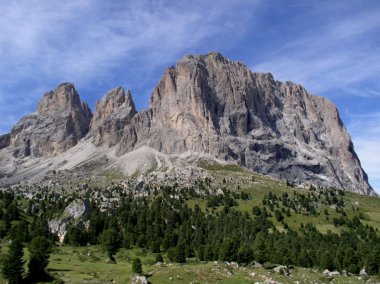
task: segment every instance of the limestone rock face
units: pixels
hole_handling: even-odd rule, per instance
[[[39,103],[35,112],[24,117],[12,128],[10,135],[10,145],[15,148],[14,157],[24,157],[28,156],[39,157],[54,156],[65,151],[73,146],[83,137],[87,134],[92,116],[91,111],[87,104],[81,102],[78,94],[75,89],[73,84],[69,83],[65,83],[58,86],[56,90],[48,92],[44,95]]]
[[[91,126],[91,132],[95,144],[98,145],[105,143],[109,146],[113,146],[119,142],[123,135],[123,129],[125,125],[129,123],[131,119],[136,113],[135,106],[130,92],[126,92],[122,87],[117,87],[107,93],[105,97],[100,101],[97,102],[95,111]]]
[[[326,187],[334,187],[366,194],[374,194],[366,175],[354,150],[351,139],[340,118],[336,107],[325,98],[311,95],[301,86],[293,83],[275,81],[270,73],[253,73],[242,63],[230,61],[217,52],[204,55],[195,56],[189,55],[177,62],[176,66],[167,69],[152,95],[149,109],[136,114],[125,124],[119,146],[119,153],[122,154],[142,145],[146,145],[168,154],[179,154],[187,151],[211,154],[215,157],[235,162],[257,172],[288,180],[292,183]]]
[[[7,156],[9,161],[27,156],[40,157],[53,156],[66,151],[73,146],[90,131],[89,136],[95,145],[113,147],[112,153],[120,157],[130,151],[148,146],[164,154],[190,156],[205,155],[236,163],[256,172],[287,180],[292,183],[307,187],[333,187],[364,194],[375,194],[355,152],[351,139],[340,118],[336,107],[327,99],[309,94],[302,86],[289,82],[277,82],[270,73],[253,73],[242,63],[228,60],[219,53],[214,52],[204,55],[186,55],[173,66],[167,69],[153,92],[148,110],[137,112],[130,93],[119,87],[109,91],[103,99],[97,103],[95,113],[91,123],[92,114],[87,105],[82,103],[73,85],[68,83],[62,84],[55,90],[44,95],[35,112],[24,117],[12,130],[9,136],[0,136],[0,153],[6,154],[14,148],[13,159]],[[17,160],[12,168],[7,168],[3,175],[17,173]],[[131,159],[130,163],[140,163],[135,159]]]

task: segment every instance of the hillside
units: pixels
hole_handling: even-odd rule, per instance
[[[92,223],[96,215],[83,215],[80,219],[69,221],[65,244],[59,244],[53,250],[48,268],[49,273],[69,283],[126,283],[132,275],[131,265],[134,258],[138,257],[142,260],[144,272],[151,283],[264,283],[325,282],[333,280],[337,283],[376,283],[377,279],[380,227],[380,199],[332,189],[324,190],[297,188],[286,182],[251,173],[245,169],[231,164],[209,164],[204,162],[199,164],[205,171],[207,178],[196,180],[191,187],[168,180],[167,184],[146,183],[142,186],[136,179],[129,179],[117,172],[104,172],[103,177],[91,180],[79,178],[66,186],[50,190],[42,185],[36,186],[14,186],[6,191],[23,195],[17,202],[21,220],[26,220],[32,230],[34,221],[30,211],[39,208],[39,216],[49,220],[60,217],[64,209],[74,200],[89,200],[92,209],[99,214],[106,224],[110,222],[117,226],[123,239],[120,250],[115,254],[116,264],[106,263],[107,255],[99,239],[91,239]],[[253,250],[253,256],[246,255],[248,262],[234,249],[224,256],[220,249],[224,244],[223,239],[239,240],[240,246],[246,241]],[[215,223],[201,235],[212,237],[206,241],[206,245],[217,248],[218,254],[214,257],[201,252],[196,240],[197,232],[206,220]],[[311,262],[300,262],[300,251],[292,252],[295,244],[301,245],[309,237],[315,241],[306,245]],[[158,218],[167,218],[161,236],[150,240],[149,224],[159,224]],[[323,251],[331,252],[333,261],[330,270],[339,272],[322,274],[325,268],[320,258]],[[179,265],[174,248],[181,246],[181,237],[190,239],[185,242],[190,248]],[[168,223],[173,222],[173,228],[179,239],[165,243],[169,230]],[[266,236],[265,247],[268,254],[261,255],[258,246],[261,234]],[[70,228],[82,228],[77,224],[88,219],[90,223],[88,230],[80,229],[84,235]],[[159,251],[166,263],[155,265],[155,259]],[[214,245],[212,229],[217,231],[221,242]],[[272,270],[279,265],[286,265],[285,274]],[[4,259],[7,244],[3,241],[0,259]],[[363,266],[370,276],[358,275]],[[160,214],[154,214],[154,206],[161,206]],[[277,243],[273,252],[268,246],[272,242]],[[348,259],[346,253],[355,255]],[[21,221],[13,221],[13,227]],[[158,245],[152,240],[161,240]],[[100,230],[95,236],[102,235]],[[36,206],[32,210],[30,203]],[[189,229],[194,232],[184,233]],[[297,249],[303,250],[303,245]]]

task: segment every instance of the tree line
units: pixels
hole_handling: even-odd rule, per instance
[[[191,188],[181,191],[175,186],[163,186],[156,188],[148,188],[145,195],[138,196],[121,192],[117,206],[102,211],[96,200],[88,200],[93,212],[88,217],[86,230],[72,224],[68,229],[64,242],[71,245],[82,246],[89,244],[103,246],[112,260],[121,247],[127,248],[138,247],[147,249],[156,254],[158,262],[165,255],[170,261],[184,263],[190,258],[202,261],[234,261],[244,265],[253,262],[292,265],[303,267],[345,271],[357,274],[364,265],[370,275],[379,273],[380,239],[376,230],[372,227],[364,224],[359,217],[348,218],[344,211],[344,194],[324,192],[320,194],[312,193],[305,195],[297,193],[291,197],[285,192],[281,197],[269,192],[259,206],[253,206],[251,212],[241,212],[237,207],[240,201],[252,198],[247,194],[240,194],[226,190],[216,196],[212,194],[203,195]],[[33,279],[33,271],[42,271],[46,268],[49,254],[56,237],[48,233],[47,216],[54,206],[54,199],[61,203],[58,207],[62,208],[62,201],[53,198],[47,207],[43,199],[40,204],[34,200],[37,209],[31,222],[27,222],[20,217],[17,198],[1,192],[0,199],[2,206],[2,236],[12,239],[7,261],[18,258],[13,255],[21,255],[21,247],[26,246],[32,254],[28,266],[29,273],[28,278]],[[316,203],[319,199],[329,205],[335,205],[342,216],[333,220],[334,224],[342,229],[340,234],[329,232],[322,235],[313,224],[301,224],[297,230],[291,228],[284,222],[294,214],[318,215]],[[203,198],[205,202],[205,210],[198,205],[189,208],[187,201],[196,198]],[[273,213],[276,220],[284,225],[280,231],[270,219]],[[24,266],[14,260],[14,266],[23,275],[24,271],[19,268]],[[3,275],[17,275],[4,267]],[[135,267],[138,272],[141,265],[136,261]],[[48,242],[47,248],[41,245]]]

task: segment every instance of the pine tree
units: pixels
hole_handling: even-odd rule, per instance
[[[135,258],[133,261],[132,265],[132,269],[133,273],[140,274],[142,274],[143,270],[142,269],[142,264],[140,259],[139,258]]]
[[[3,269],[2,271],[4,278],[8,280],[10,284],[14,284],[21,283],[23,278],[24,269],[23,252],[23,245],[21,241],[17,239],[16,239],[14,240],[13,240],[9,247],[9,251],[8,254],[5,259]]]
[[[155,263],[163,263],[164,261],[162,255],[159,253],[158,253],[155,258]]]
[[[43,279],[46,275],[45,269],[49,263],[49,259],[52,248],[52,244],[50,240],[43,236],[36,236],[32,241],[28,248],[30,252],[30,260],[28,265],[29,273],[29,278],[32,280],[38,280]]]
[[[121,246],[121,240],[119,234],[116,230],[112,229],[106,229],[102,234],[100,238],[102,244],[108,255],[110,259],[114,259],[113,256],[118,250]]]
[[[253,249],[255,258],[255,260],[261,263],[263,263],[267,260],[266,245],[266,240],[263,234],[261,232],[257,234],[253,245]]]
[[[237,261],[240,263],[246,263],[246,264],[253,260],[253,251],[249,244],[245,242],[241,244],[238,250],[237,257]]]
[[[182,243],[179,243],[175,249],[175,261],[179,263],[186,263],[186,248],[187,250],[186,244],[181,242]]]
[[[231,261],[236,261],[237,257],[238,247],[239,249],[239,243],[231,239],[227,238],[225,239],[224,239],[219,249],[219,260],[226,261],[226,260]]]
[[[330,252],[328,251],[324,251],[326,252],[322,253],[320,261],[320,267],[323,269],[333,270],[334,268],[334,261],[332,256]]]
[[[367,269],[369,274],[372,275],[374,275],[379,271],[380,267],[379,259],[380,258],[376,257],[376,253],[372,252],[370,252],[367,257],[366,264]]]

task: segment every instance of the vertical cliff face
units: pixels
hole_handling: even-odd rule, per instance
[[[208,154],[220,159],[235,162],[254,171],[290,181],[296,184],[304,184],[326,187],[334,187],[365,194],[374,194],[367,177],[360,164],[349,135],[342,122],[335,106],[325,98],[311,95],[301,86],[290,82],[275,81],[270,73],[253,73],[244,64],[228,60],[218,53],[196,56],[188,55],[177,62],[175,66],[167,69],[152,94],[149,109],[137,112],[130,93],[119,87],[109,91],[103,99],[97,103],[94,118],[87,105],[82,103],[73,85],[68,83],[60,85],[56,90],[46,93],[38,105],[36,112],[26,116],[12,129],[11,133],[0,137],[0,148],[12,147],[15,157],[33,156],[38,157],[54,156],[65,151],[73,146],[90,131],[89,137],[96,146],[105,145],[115,148],[117,155],[121,155],[145,145],[153,148],[165,154],[198,153]]]
[[[117,87],[107,93],[105,97],[100,101],[97,102],[95,111],[91,126],[91,133],[93,137],[93,140],[96,145],[105,144],[109,146],[113,146],[120,142],[120,141],[123,136],[123,129],[130,121],[136,113],[135,106],[129,91],[126,93],[122,87]]]
[[[60,85],[53,91],[46,93],[38,104],[36,112],[23,117],[12,129],[10,135],[10,145],[15,148],[14,153],[14,157],[24,157],[28,156],[39,157],[53,156],[63,152],[75,145],[79,140],[87,134],[92,116],[91,111],[87,104],[81,102],[78,94],[72,83],[65,83]]]
[[[189,55],[178,61],[175,67],[167,69],[152,95],[149,109],[135,115],[125,126],[119,148],[121,154],[143,145],[147,145],[167,154],[180,153],[188,151],[206,153],[225,160],[235,161],[251,170],[285,179],[298,184],[311,184],[316,186],[335,187],[367,194],[374,193],[354,151],[352,142],[340,119],[336,107],[326,99],[308,94],[302,86],[288,82],[283,83],[274,80],[271,74],[253,73],[243,64],[228,60],[218,53],[211,53],[206,55],[196,56]]]

